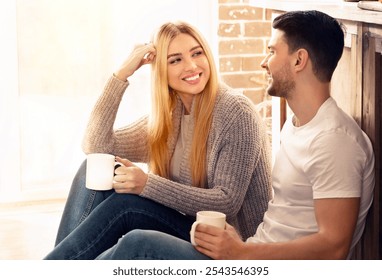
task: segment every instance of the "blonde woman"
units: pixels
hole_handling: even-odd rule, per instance
[[[189,232],[198,210],[212,210],[224,212],[227,216],[227,221],[237,229],[243,239],[255,234],[256,226],[261,222],[270,197],[270,158],[268,140],[262,122],[250,100],[219,82],[213,57],[207,43],[195,28],[184,22],[162,24],[150,44],[136,46],[128,58],[109,80],[91,115],[83,145],[84,153],[102,152],[117,155],[116,160],[123,165],[116,170],[114,189],[110,191],[92,191],[85,188],[85,162],[74,179],[60,226],[56,246],[46,259],[93,259],[117,243],[118,239],[133,229],[150,229],[164,232],[189,241]],[[152,110],[150,115],[120,129],[112,130],[120,101],[129,84],[128,78],[144,64],[152,64]],[[149,172],[145,172],[132,162],[143,162],[148,164]]]

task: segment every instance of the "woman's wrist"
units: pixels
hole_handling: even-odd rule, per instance
[[[113,73],[113,75],[118,79],[125,82],[132,74],[125,73],[122,71],[119,70]]]
[[[115,71],[113,74],[113,75],[115,78],[122,82],[127,82],[127,76],[125,79],[123,75],[122,77],[121,75],[116,73]]]

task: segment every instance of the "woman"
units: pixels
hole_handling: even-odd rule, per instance
[[[121,236],[134,229],[151,229],[161,231],[189,241],[189,231],[198,210],[213,210],[226,213],[227,219],[240,233],[243,239],[253,235],[257,226],[261,221],[270,196],[270,161],[269,146],[262,121],[251,102],[242,95],[236,94],[228,87],[218,82],[217,72],[211,52],[206,42],[196,30],[188,24],[180,22],[163,24],[150,44],[136,46],[130,56],[109,80],[92,113],[84,141],[84,153],[102,152],[117,155],[116,160],[123,164],[116,171],[114,190],[106,192],[89,191],[85,187],[84,164],[75,178],[62,219],[55,249],[45,259],[93,259],[116,243]],[[152,64],[152,109],[151,114],[126,127],[114,131],[113,127],[119,104],[128,85],[127,79],[144,64]],[[148,164],[148,174],[131,162],[144,162]]]

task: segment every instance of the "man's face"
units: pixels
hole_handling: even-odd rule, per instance
[[[267,93],[272,96],[288,98],[295,87],[295,83],[293,77],[290,61],[289,49],[287,44],[284,38],[284,32],[279,30],[275,29],[270,40],[268,45],[269,53],[264,59],[261,64],[262,67],[267,70],[268,78],[268,83]]]

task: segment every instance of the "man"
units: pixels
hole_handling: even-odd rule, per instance
[[[269,54],[261,64],[269,76],[269,85],[267,90],[270,95],[285,98],[294,114],[286,122],[281,133],[281,144],[272,173],[274,196],[255,235],[243,242],[233,227],[227,224],[225,229],[199,224],[195,234],[195,240],[198,245],[194,248],[189,243],[161,233],[143,231],[131,232],[123,238],[112,248],[98,258],[103,259],[257,259],[341,259],[350,258],[354,247],[362,235],[367,212],[371,204],[374,184],[374,157],[371,143],[352,118],[344,113],[330,95],[330,81],[344,48],[344,34],[341,24],[326,14],[316,11],[296,11],[286,13],[276,18],[273,23],[274,32],[269,43]]]

